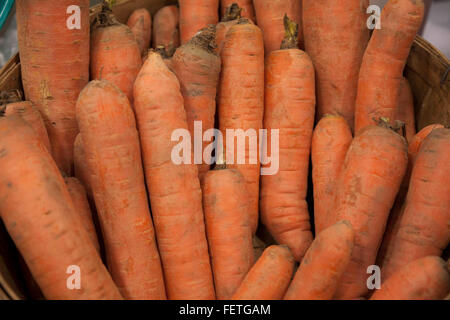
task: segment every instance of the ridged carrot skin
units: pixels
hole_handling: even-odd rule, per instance
[[[255,22],[255,13],[252,0],[220,0],[220,4],[221,16],[222,18],[224,16],[228,7],[235,3],[242,9],[241,17],[247,18]]]
[[[52,151],[46,127],[41,115],[39,111],[31,102],[26,101],[24,102],[19,102],[7,104],[5,108],[5,115],[17,114],[21,116],[23,120],[31,126],[36,134],[37,134],[49,152]]]
[[[77,103],[77,118],[86,155],[89,172],[95,172],[90,178],[106,248],[107,264],[114,280],[125,299],[166,299],[161,263],[155,240],[154,231],[149,209],[142,165],[141,152],[134,114],[126,95],[115,86],[107,81],[94,80],[89,83],[81,93]]]
[[[447,180],[450,175],[450,129],[434,129],[423,142],[415,161],[411,176],[408,192],[404,206],[404,211],[399,219],[398,228],[392,237],[390,245],[387,247],[385,257],[381,266],[384,279],[388,278],[403,266],[412,261],[430,255],[440,256],[450,241],[450,185]]]
[[[75,207],[75,210],[84,228],[87,232],[94,246],[99,253],[100,251],[100,247],[97,236],[95,227],[93,222],[93,218],[92,214],[87,197],[85,189],[81,182],[77,178],[71,177],[64,178],[65,181],[72,200]]]
[[[416,129],[414,103],[413,95],[410,84],[407,78],[403,77],[400,84],[398,105],[396,113],[395,119],[404,122],[405,126],[405,136],[409,144],[411,142],[416,133]]]
[[[264,58],[263,37],[260,29],[245,19],[241,19],[237,24],[230,28],[221,54],[222,64],[222,71],[220,83],[218,109],[219,107],[219,126],[224,138],[225,155],[232,151],[227,149],[226,129],[236,130],[240,129],[244,131],[251,130],[258,136],[260,130],[263,126],[264,102]],[[250,211],[252,230],[256,232],[258,221],[259,182],[260,176],[260,160],[258,155],[256,159],[256,164],[250,164],[249,143],[245,143],[245,164],[236,164],[238,159],[237,139],[234,139],[234,160],[227,156],[225,160],[229,168],[236,168],[240,170],[246,180],[250,201]],[[255,151],[251,149],[253,157],[259,149],[259,142]],[[242,66],[246,67],[246,72],[242,73]]]
[[[359,134],[363,128],[374,123],[380,117],[387,118],[393,121],[397,113],[399,97],[399,91],[402,79],[402,75],[411,46],[418,31],[422,24],[424,12],[424,6],[422,0],[390,0],[383,9],[381,15],[381,28],[374,30],[364,55],[360,70],[355,110],[355,133]]]
[[[277,246],[273,245],[265,249],[262,255],[248,273],[241,285],[233,296],[231,300],[278,300],[282,299],[291,281],[295,265],[295,261],[287,246]]]
[[[400,267],[400,269],[394,273],[383,283],[381,289],[376,291],[372,296],[370,300],[440,300],[444,299],[450,290],[450,277],[446,262],[439,257],[435,256],[427,256]]]
[[[86,155],[83,144],[81,134],[78,134],[75,140],[74,147],[74,176],[81,182],[85,189],[89,199],[93,200],[93,193],[90,180],[91,173],[89,172],[89,168],[88,163],[89,159],[86,159]]]
[[[117,86],[128,98],[131,104],[133,101],[133,88],[134,82],[142,64],[141,52],[134,35],[129,27],[117,21],[109,9],[104,8],[102,12],[98,14],[96,22],[92,25],[91,32],[90,75],[92,80],[106,80]]]
[[[271,52],[266,59],[264,127],[267,131],[267,155],[275,155],[276,149],[272,150],[272,130],[279,130],[279,171],[273,175],[267,175],[261,176],[260,206],[261,214],[261,221],[268,229],[277,242],[288,246],[296,260],[300,261],[313,240],[308,209],[308,205],[306,201],[311,142],[313,131],[315,111],[315,89],[314,68],[308,54],[298,49],[283,49]]]
[[[308,250],[288,289],[284,298],[286,300],[331,300],[336,292],[339,282],[347,267],[351,257],[354,244],[354,232],[351,224],[347,221],[341,221],[322,231],[316,238]]]
[[[73,144],[78,131],[75,115],[75,106],[78,95],[89,80],[89,0],[44,0],[40,1],[30,0],[16,0],[19,50],[21,63],[22,79],[26,100],[31,101],[39,110],[44,120],[52,147],[52,154],[59,168],[69,175],[72,173],[73,159]],[[80,28],[70,29],[66,26],[70,16],[67,12],[68,8],[73,5],[80,7]]]
[[[331,217],[330,211],[334,209],[334,205],[336,190],[336,181],[338,180],[346,155],[348,149],[353,139],[351,130],[345,118],[337,115],[325,115],[318,123],[313,134],[311,151],[312,169],[312,175],[314,199],[314,212],[315,234],[320,234],[320,232],[331,225],[330,217]]]
[[[155,14],[153,22],[153,37],[152,35],[153,48],[163,47],[166,55],[169,57],[171,57],[180,44],[179,21],[179,10],[177,6],[172,5],[170,6],[166,6],[162,8]]]
[[[0,117],[0,166],[7,169],[0,176],[0,215],[12,239],[19,250],[36,281],[47,299],[113,300],[122,299],[101,259],[76,215],[74,206],[60,171],[43,144],[29,126],[18,116]],[[78,266],[81,273],[81,289],[72,291],[67,286],[70,275],[66,272],[70,266]]]
[[[347,153],[337,185],[337,189],[335,206],[334,221],[348,220],[353,226],[355,233],[355,245],[350,262],[342,278],[335,297],[339,299],[352,299],[364,296],[367,292],[367,267],[375,263],[377,252],[381,243],[387,220],[407,167],[407,149],[406,140],[391,129],[379,126],[369,126],[354,139]]]
[[[285,34],[283,20],[284,16],[286,15],[293,21],[299,25],[298,42],[301,43],[302,31],[302,7],[301,0],[253,0],[257,23],[263,32],[264,40],[265,54],[268,55],[271,51],[279,50]]]
[[[171,70],[176,74],[181,86],[181,90],[184,100],[184,107],[186,111],[187,121],[193,144],[194,146],[194,122],[200,121],[202,125],[201,137],[208,130],[214,128],[214,124],[216,111],[216,98],[221,66],[221,61],[218,55],[214,53],[215,39],[215,27],[209,27],[204,29],[188,42],[176,50],[171,62]],[[198,165],[198,170],[200,181],[209,170],[212,154],[202,158],[202,163]],[[212,142],[202,142],[202,156],[205,147]]]
[[[254,261],[252,234],[248,212],[248,198],[246,193],[242,192],[245,188],[245,181],[239,170],[223,168],[209,171],[206,175],[202,184],[203,198],[203,203],[208,242],[214,278],[215,290],[217,299],[222,300],[230,299],[242,282],[247,273],[253,265]]]
[[[151,51],[138,76],[134,89],[135,109],[140,135],[146,179],[155,226],[159,250],[163,266],[168,299],[185,300],[215,299],[214,287],[204,223],[204,217],[202,207],[202,194],[199,181],[197,167],[193,164],[186,164],[176,165],[172,158],[172,150],[179,143],[171,140],[173,132],[178,129],[188,130],[188,126],[179,82],[174,73],[169,70],[160,55]]]
[[[219,21],[219,0],[178,0],[179,7],[180,27],[180,32],[181,44],[184,44],[197,34],[197,32],[209,25],[216,25]]]
[[[137,42],[142,56],[146,55],[151,43],[152,27],[152,20],[151,15],[148,10],[144,8],[134,10],[126,22],[128,26],[135,36]]]
[[[303,0],[303,29],[306,52],[310,55],[316,70],[317,82],[317,118],[318,122],[325,114],[336,114],[345,118],[352,129],[354,124],[355,103],[357,92],[359,72],[364,53],[370,36],[366,23],[368,17],[366,10],[369,4],[369,0],[345,0],[337,2],[333,0]]]

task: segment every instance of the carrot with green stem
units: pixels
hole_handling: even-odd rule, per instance
[[[359,134],[364,127],[373,124],[375,120],[381,117],[396,120],[399,97],[399,91],[402,80],[402,75],[411,46],[418,31],[422,24],[424,12],[424,6],[422,0],[390,0],[383,9],[381,15],[381,28],[374,30],[361,64],[355,110],[355,133]]]
[[[238,23],[241,18],[242,13],[242,9],[235,2],[231,6],[227,7],[226,11],[223,15],[221,21],[217,24],[216,29],[216,45],[215,52],[220,55],[225,42],[227,33],[231,27]]]
[[[261,141],[257,142],[259,130],[263,128],[264,100],[264,53],[262,33],[258,27],[243,18],[229,30],[221,53],[222,63],[222,71],[219,89],[219,126],[225,140],[225,160],[228,167],[239,169],[244,176],[250,201],[250,208],[249,212],[253,232],[256,232],[258,221],[258,209],[260,169],[259,148]],[[225,139],[227,129],[234,130],[235,135]],[[239,141],[245,143],[245,149],[237,148]],[[246,139],[244,135],[253,135],[253,138]],[[246,72],[242,74],[242,66],[246,68]],[[230,141],[234,142],[232,146],[228,145]]]
[[[203,198],[203,204],[205,215],[205,221],[212,267],[214,278],[215,290],[217,299],[224,300],[230,299],[241,283],[254,262],[252,235],[248,212],[248,198],[245,192],[245,181],[241,173],[235,169],[228,169],[225,164],[217,165],[215,170],[209,171],[206,175],[202,184]]]
[[[351,257],[354,244],[354,232],[351,224],[347,221],[341,221],[322,231],[316,238],[308,250],[288,289],[284,298],[286,300],[331,300],[335,294],[341,278],[347,267]]]
[[[378,126],[369,126],[354,139],[348,151],[337,183],[335,209],[333,221],[348,220],[353,226],[355,233],[355,244],[351,259],[338,287],[335,297],[339,299],[354,299],[365,295],[368,289],[366,284],[367,278],[367,268],[375,263],[377,252],[379,248],[388,218],[391,209],[407,168],[407,146],[404,138],[392,130],[388,123],[381,120]]]
[[[299,26],[297,37],[298,43],[301,43],[302,39],[302,7],[301,0],[255,0],[253,1],[257,22],[263,33],[264,39],[265,54],[267,55],[271,52],[280,49],[280,45],[285,36],[284,17],[286,15]]]
[[[430,255],[440,256],[450,241],[450,187],[448,180],[450,173],[450,129],[434,129],[423,142],[415,161],[413,167],[407,196],[405,202],[403,211],[398,219],[398,225],[387,248],[381,267],[383,279],[387,279],[403,266],[412,261]]]
[[[23,257],[33,276],[47,299],[78,299],[82,300],[93,299],[121,299],[119,292],[102,262],[88,235],[77,218],[74,206],[60,171],[43,144],[30,127],[18,116],[0,117],[0,166],[7,169],[0,176],[0,216],[16,246]],[[67,278],[77,270],[81,273],[80,289],[70,289]]]
[[[382,285],[380,290],[378,290],[372,295],[371,300],[443,300],[450,291],[450,277],[446,262],[439,257],[435,256],[428,256],[423,258],[415,260],[401,267],[386,280]]]
[[[150,52],[139,74],[134,88],[135,108],[139,131],[146,179],[159,249],[163,267],[168,298],[177,300],[182,299],[215,299],[213,280],[206,236],[202,206],[202,195],[196,164],[175,164],[172,155],[178,143],[172,140],[173,133],[177,130],[188,131],[188,126],[179,82],[175,74],[168,69],[161,56],[155,52]]]
[[[142,56],[146,55],[151,43],[152,27],[152,20],[151,15],[147,9],[142,8],[134,10],[130,16],[127,21],[128,26],[135,36],[139,48]]]
[[[236,5],[242,8],[242,17],[247,18],[255,22],[255,14],[252,0],[220,0],[220,6],[221,14],[222,18],[225,14],[226,16],[227,9],[231,6]]]
[[[59,168],[68,174],[72,174],[73,158],[73,144],[78,131],[75,115],[75,106],[79,93],[89,80],[89,15],[89,0],[62,0],[58,1],[48,0],[39,1],[31,0],[17,0],[16,4],[18,28],[18,37],[22,76],[25,98],[38,108],[44,120],[52,148],[52,154]],[[79,13],[75,14],[79,7]]]
[[[179,21],[179,11],[178,7],[174,5],[170,5],[162,8],[155,14],[153,22],[153,37],[152,35],[153,48],[163,47],[166,56],[171,57],[180,44]]]
[[[337,115],[325,115],[318,123],[313,134],[311,151],[312,169],[312,174],[314,201],[314,213],[315,231],[316,235],[333,223],[330,220],[331,215],[330,211],[334,209],[334,205],[336,190],[336,184],[344,162],[347,151],[353,139],[351,130],[345,118]]]
[[[221,66],[221,59],[214,53],[215,41],[215,27],[211,26],[202,30],[193,38],[188,42],[177,49],[172,59],[171,65],[171,69],[177,76],[180,83],[182,93],[184,100],[184,107],[186,111],[187,121],[193,144],[195,146],[194,138],[195,136],[195,123],[200,122],[202,129],[200,132],[202,138],[205,131],[214,128],[214,124],[216,111],[216,98]],[[209,170],[212,163],[212,155],[210,154],[203,156],[203,151],[209,142],[203,142],[201,146],[201,151],[202,159],[197,160],[200,181]]]
[[[308,174],[311,142],[313,131],[315,108],[314,70],[311,60],[306,53],[298,49],[297,42],[298,26],[285,15],[286,36],[283,42],[282,49],[271,52],[266,59],[265,82],[265,94],[264,127],[267,131],[267,154],[273,155],[277,152],[272,143],[273,130],[278,130],[279,152],[279,171],[272,175],[265,175],[261,177],[260,203],[262,222],[268,229],[277,242],[288,246],[296,260],[300,261],[313,240],[310,223],[310,218],[306,199],[308,184]],[[273,165],[267,164],[263,168]]]
[[[96,15],[91,27],[91,33],[90,74],[92,80],[106,80],[117,86],[128,98],[132,104],[133,99],[133,86],[137,75],[142,65],[141,51],[134,35],[129,27],[118,22],[106,1],[105,1],[101,12]]]
[[[290,283],[294,271],[295,261],[287,246],[282,245],[278,246],[273,246],[266,248],[261,256],[248,273],[242,283],[233,296],[231,300],[278,300],[282,299]]]
[[[162,269],[154,235],[154,231],[147,198],[138,134],[133,110],[125,94],[108,81],[93,80],[83,89],[77,103],[77,118],[86,155],[89,171],[94,173],[89,180],[93,191],[106,249],[107,263],[112,276],[125,299],[166,299]]]
[[[303,28],[306,53],[310,55],[316,69],[317,101],[317,122],[326,114],[335,114],[344,117],[352,129],[354,124],[355,103],[357,92],[359,72],[364,53],[370,36],[366,23],[367,17],[366,10],[369,4],[369,0],[346,0],[337,2],[333,0],[303,0]]]
[[[181,44],[184,44],[192,38],[202,29],[210,25],[216,25],[219,20],[218,11],[219,13],[219,0],[179,0],[180,34]]]

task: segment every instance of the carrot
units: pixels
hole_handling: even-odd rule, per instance
[[[221,14],[222,18],[226,13],[228,8],[233,5],[236,5],[242,8],[242,17],[247,18],[255,22],[255,14],[252,0],[220,0],[220,4]]]
[[[215,52],[220,55],[225,42],[227,33],[231,27],[238,23],[241,17],[242,10],[235,2],[231,6],[227,7],[226,11],[222,17],[222,21],[217,24],[216,29],[216,45]]]
[[[381,242],[390,210],[394,203],[395,197],[399,189],[407,167],[407,151],[406,140],[389,128],[386,128],[387,124],[381,121],[378,126],[369,126],[354,139],[347,153],[337,185],[334,219],[332,221],[348,220],[353,226],[355,233],[355,245],[350,262],[342,278],[335,297],[341,299],[351,299],[363,296],[367,293],[366,281],[367,277],[366,268],[375,263],[377,252]]]
[[[180,44],[179,23],[179,12],[178,7],[171,5],[162,8],[155,14],[153,24],[153,48],[163,47],[167,56],[171,57]]]
[[[135,108],[141,141],[145,173],[155,226],[158,245],[164,271],[168,299],[181,299],[194,300],[215,298],[212,274],[208,251],[202,207],[202,197],[197,168],[194,164],[185,164],[177,165],[173,163],[171,155],[176,143],[171,141],[172,133],[178,129],[188,129],[180,85],[175,75],[168,69],[160,55],[154,52],[150,52],[139,74],[134,88]]]
[[[46,127],[41,115],[39,111],[31,102],[26,101],[24,102],[19,102],[7,104],[5,107],[5,115],[7,116],[12,114],[16,114],[20,115],[25,122],[30,125],[43,143],[47,150],[50,152],[52,151]]]
[[[327,228],[320,233],[309,248],[286,293],[284,300],[331,300],[335,293],[341,278],[347,267],[351,257],[354,244],[354,232],[351,224],[347,221],[341,221]]]
[[[438,257],[434,256],[428,256],[420,259],[415,260],[404,266],[403,266],[384,282],[380,290],[378,290],[372,295],[371,300],[443,300],[450,290],[450,277],[445,261]]]
[[[133,98],[133,85],[142,64],[141,52],[134,35],[129,27],[118,22],[105,1],[101,12],[96,16],[91,28],[91,58],[90,72],[92,80],[106,80],[117,86],[128,98],[132,104]]]
[[[245,188],[245,181],[241,173],[235,169],[228,169],[223,165],[207,173],[202,184],[204,210],[206,227],[217,299],[224,300],[230,299],[254,263],[252,235],[248,212],[248,196],[241,191]]]
[[[352,135],[351,130],[344,117],[333,115],[325,115],[318,123],[313,133],[311,153],[312,165],[312,175],[314,199],[314,211],[315,233],[318,234],[323,230],[330,225],[330,210],[333,210],[336,191],[336,184],[348,149],[352,141]]]
[[[273,246],[266,248],[262,255],[248,273],[240,286],[232,297],[233,300],[278,300],[282,299],[291,281],[294,269],[295,261],[287,246],[282,245],[278,246]]]
[[[443,126],[438,124],[430,125],[424,128],[412,138],[408,147],[408,168],[399,191],[393,207],[391,211],[385,233],[383,237],[383,241],[377,256],[377,265],[382,265],[385,258],[386,250],[392,245],[393,237],[398,232],[399,222],[404,212],[404,204],[408,191],[412,170],[418,153],[423,141],[434,129],[443,128]]]
[[[228,31],[225,43],[221,53],[222,63],[222,71],[219,89],[219,126],[224,138],[228,129],[234,130],[253,131],[257,135],[263,124],[264,102],[264,54],[262,33],[259,28],[243,18]],[[245,142],[245,155],[237,154],[237,139],[234,139],[234,148],[226,149],[226,138],[225,138],[226,162],[229,168],[238,168],[245,177],[250,201],[250,219],[253,232],[257,230],[258,220],[258,210],[260,163],[259,156],[250,163],[251,157],[250,152],[254,154],[259,150],[258,146],[251,146]],[[245,164],[237,164],[239,157],[245,158]],[[231,158],[231,151],[238,157]],[[241,70],[245,66],[245,73]]]
[[[171,63],[171,69],[177,76],[180,83],[182,93],[187,117],[187,121],[193,144],[194,146],[194,122],[200,121],[202,126],[201,137],[206,130],[214,128],[215,115],[216,111],[216,97],[221,67],[221,59],[214,53],[215,39],[215,26],[204,29],[188,42],[176,50]],[[210,168],[212,155],[208,155],[199,163],[198,170],[200,181]],[[203,142],[201,151],[203,157],[203,150],[210,142]]]
[[[300,27],[297,35],[299,44],[302,40],[301,37],[302,33],[301,26],[301,11],[302,13],[301,4],[301,0],[255,0],[253,1],[257,22],[263,33],[264,39],[265,54],[267,55],[271,52],[280,49],[281,42],[283,41],[285,34],[284,21],[283,21],[285,14]]]
[[[398,226],[395,230],[381,266],[383,278],[386,279],[392,275],[404,265],[414,260],[430,255],[440,256],[450,241],[450,227],[448,223],[450,219],[450,186],[447,181],[450,174],[450,129],[434,129],[424,141],[416,158],[412,172],[404,209],[398,221]]]
[[[219,20],[218,14],[219,10],[219,0],[179,0],[180,34],[181,44],[184,44],[197,34],[197,32],[211,24],[216,25]]]
[[[306,52],[310,55],[316,69],[317,81],[317,119],[319,120],[326,114],[338,114],[345,118],[352,129],[354,125],[355,102],[357,91],[359,73],[362,60],[369,38],[369,30],[366,25],[366,10],[369,4],[367,0],[348,0],[340,1],[338,5],[335,0],[304,0],[303,5],[303,26]]]
[[[408,79],[403,77],[400,84],[398,103],[396,110],[396,114],[395,118],[405,123],[406,139],[410,143],[416,133],[415,122],[415,116],[413,95],[411,89]]]
[[[44,145],[30,127],[17,115],[0,118],[0,167],[5,168],[0,176],[0,215],[12,239],[19,250],[36,281],[47,299],[122,299],[118,291],[82,225],[76,217],[75,209],[60,172]],[[81,288],[73,291],[67,287],[71,275],[66,273],[70,266],[79,267],[81,278]]]
[[[108,266],[114,280],[125,299],[166,299],[161,264],[154,237],[154,232],[147,199],[138,135],[133,111],[127,98],[117,87],[105,80],[90,82],[82,91],[77,103],[77,118],[86,155],[89,172],[96,172],[89,179],[92,187],[106,248]]]
[[[355,109],[355,131],[357,135],[365,127],[374,123],[374,119],[382,117],[395,121],[399,99],[399,92],[403,72],[414,38],[422,23],[424,12],[424,6],[422,0],[390,0],[381,12],[381,29],[375,29],[365,52],[361,66],[360,71]]]
[[[82,184],[84,186],[89,199],[93,199],[93,194],[91,185],[90,181],[90,177],[91,173],[89,171],[88,163],[89,159],[86,159],[86,155],[83,144],[81,134],[78,134],[75,140],[74,147],[74,172],[75,176]]]
[[[99,253],[100,251],[100,247],[95,228],[92,214],[87,197],[86,192],[84,187],[78,179],[73,177],[66,177],[65,181],[72,200],[75,207],[75,210],[78,215],[77,218],[79,218],[84,228],[87,232],[94,246]]]
[[[272,130],[279,130],[279,171],[273,175],[266,175],[261,177],[260,205],[262,222],[268,229],[277,242],[288,246],[296,260],[300,261],[313,239],[310,224],[310,220],[306,198],[308,183],[308,173],[311,141],[313,131],[315,108],[314,69],[311,61],[306,53],[298,49],[297,42],[298,26],[285,15],[286,33],[283,49],[270,52],[266,60],[264,129],[267,129],[268,153],[273,155],[276,151],[271,149]]]
[[[127,21],[128,26],[135,36],[139,48],[142,56],[146,55],[151,43],[152,27],[152,20],[151,15],[147,9],[142,8],[134,10],[130,16]]]
[[[82,89],[89,81],[89,48],[87,44],[89,40],[89,0],[62,0],[58,1],[48,0],[39,1],[31,0],[17,0],[16,4],[18,28],[18,37],[22,76],[22,80],[26,99],[39,109],[46,125],[52,148],[52,154],[59,168],[68,174],[72,174],[73,158],[73,144],[78,131],[75,115],[75,106],[78,95]],[[67,13],[68,8],[72,6],[79,6],[80,28],[71,29],[67,28],[67,22],[72,20]]]

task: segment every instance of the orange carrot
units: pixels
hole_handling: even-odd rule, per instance
[[[383,241],[377,256],[377,265],[382,265],[385,258],[386,250],[392,245],[393,237],[398,232],[399,222],[404,212],[404,204],[408,191],[412,170],[418,153],[423,141],[434,129],[443,128],[443,125],[435,124],[426,127],[414,136],[410,142],[408,149],[408,168],[399,191],[393,207],[391,211],[385,233],[383,237]]]
[[[75,210],[83,226],[87,232],[89,236],[97,251],[99,252],[100,248],[95,228],[91,211],[87,197],[86,192],[84,187],[78,179],[73,177],[66,177],[65,181],[72,200],[75,207]]]
[[[354,139],[347,153],[336,188],[335,217],[333,221],[348,220],[353,226],[355,233],[355,247],[353,251],[351,260],[342,278],[336,294],[336,298],[343,299],[351,299],[365,296],[368,289],[366,284],[367,276],[367,267],[375,263],[377,252],[380,245],[388,217],[406,170],[407,164],[407,151],[406,140],[389,128],[382,127],[385,123],[381,121],[379,126],[369,126]]]
[[[125,299],[166,299],[165,291],[160,260],[154,236],[154,232],[147,199],[138,135],[133,111],[127,98],[116,86],[104,80],[90,82],[81,93],[77,103],[77,118],[86,155],[89,172],[96,172],[89,179],[92,187],[106,248],[107,262],[113,278]]]
[[[226,144],[226,130],[242,130],[246,133],[252,132],[257,136],[263,125],[264,101],[264,54],[262,33],[260,29],[245,19],[241,19],[237,24],[230,28],[221,54],[222,62],[222,72],[219,90],[219,123],[224,139],[225,148]],[[256,232],[258,221],[258,210],[260,163],[259,157],[253,160],[251,156],[257,155],[259,144],[251,146],[245,142],[245,155],[237,147],[236,137],[234,140],[234,148],[225,149],[226,156],[227,167],[239,169],[246,180],[250,201],[250,208],[249,213],[253,232]],[[245,164],[237,164],[239,158],[245,158]],[[244,65],[246,72],[241,72]],[[235,156],[231,158],[231,151]]]
[[[228,169],[223,165],[207,173],[202,184],[204,210],[207,234],[214,278],[215,288],[217,299],[223,300],[230,299],[254,263],[252,235],[248,212],[248,199],[247,194],[242,192],[245,188],[245,181],[241,173],[235,169]]]
[[[351,257],[354,244],[354,232],[351,224],[347,221],[341,221],[322,231],[314,241],[308,250],[288,289],[284,298],[286,300],[331,300],[335,293],[341,278],[347,267]]]
[[[219,10],[219,0],[179,0],[180,30],[181,44],[188,42],[191,38],[195,36],[197,32],[211,24],[216,25],[219,20],[218,14]]]
[[[408,79],[403,77],[400,84],[398,103],[396,110],[396,114],[395,119],[401,121],[405,123],[406,137],[407,141],[410,143],[416,133],[415,122],[415,116],[413,95],[411,89]]]
[[[313,240],[310,223],[310,218],[306,199],[308,184],[308,174],[311,142],[313,131],[315,110],[314,69],[311,61],[306,53],[297,48],[297,25],[285,15],[285,21],[287,33],[282,49],[270,52],[266,60],[265,83],[265,102],[264,129],[267,129],[267,154],[275,155],[276,149],[272,150],[272,130],[279,130],[279,171],[272,175],[261,176],[260,208],[262,222],[268,229],[277,242],[288,246],[296,260],[300,261]],[[267,167],[273,164],[262,166]]]
[[[147,9],[143,8],[134,10],[128,19],[127,24],[128,26],[135,36],[139,48],[142,56],[146,55],[151,43],[152,27],[152,20],[151,15]]]
[[[444,299],[450,290],[450,276],[444,260],[436,256],[429,256],[413,261],[402,267],[397,271],[383,283],[381,289],[377,291],[372,295],[371,300],[439,300]]]
[[[316,69],[317,81],[317,120],[321,119],[325,114],[338,114],[345,118],[352,129],[354,122],[355,102],[357,91],[359,72],[362,60],[369,38],[369,30],[366,25],[367,16],[366,11],[369,4],[369,0],[347,0],[341,1],[337,4],[335,0],[303,0],[303,24],[306,52],[310,55]]]
[[[302,40],[301,37],[302,33],[301,28],[302,23],[301,20],[302,17],[301,0],[255,0],[253,1],[256,14],[256,20],[263,33],[264,39],[265,54],[267,55],[274,50],[279,50],[285,34],[285,31],[283,19],[285,15],[286,15],[299,26],[298,39],[299,44]]]
[[[7,104],[5,108],[5,115],[17,114],[21,116],[23,120],[30,125],[43,143],[47,150],[50,152],[52,151],[48,135],[45,124],[39,111],[31,102],[26,101],[24,102],[19,102]]]
[[[78,134],[75,140],[74,147],[74,172],[75,176],[82,184],[85,188],[86,192],[88,196],[92,201],[93,197],[93,193],[90,181],[90,177],[91,173],[89,171],[88,163],[89,159],[86,159],[86,155],[83,144],[81,134]]]
[[[73,144],[78,131],[75,115],[75,106],[78,95],[89,80],[89,48],[87,44],[89,40],[89,0],[44,0],[40,1],[30,0],[18,0],[16,3],[19,47],[23,85],[26,99],[38,108],[45,122],[52,147],[52,154],[59,168],[68,174],[72,174],[73,158]],[[80,10],[79,14],[80,24],[78,29],[76,21],[67,12],[69,7],[78,6]]]
[[[392,275],[404,265],[414,260],[430,255],[440,256],[450,241],[450,228],[449,224],[450,218],[450,185],[447,180],[450,175],[450,129],[434,129],[424,141],[416,158],[412,172],[404,209],[398,222],[398,226],[395,230],[381,266],[383,278],[386,279]]]
[[[5,168],[0,176],[0,215],[10,235],[47,299],[122,299],[118,291],[82,225],[76,217],[75,209],[60,172],[44,145],[30,127],[17,115],[0,118],[0,167]],[[69,278],[78,268],[81,278],[80,290],[70,289],[67,284],[75,284]]]
[[[208,251],[202,207],[202,197],[197,168],[194,164],[186,164],[176,165],[172,159],[172,150],[178,143],[171,141],[172,133],[178,129],[188,129],[179,82],[176,77],[167,67],[160,55],[154,52],[150,52],[139,74],[134,88],[135,108],[141,141],[145,173],[155,226],[159,250],[161,256],[164,272],[168,299],[181,299],[194,300],[215,298],[213,280]]]
[[[114,16],[106,3],[105,3],[102,10],[96,17],[91,28],[91,43],[90,72],[92,80],[106,80],[117,86],[128,98],[132,104],[133,99],[133,88],[134,82],[142,64],[141,52],[134,35],[129,27],[118,22]]]
[[[171,57],[180,44],[179,23],[179,12],[178,7],[171,5],[162,8],[155,14],[153,24],[153,48],[163,47],[165,52],[168,57]]]
[[[374,123],[376,119],[383,117],[394,121],[397,113],[400,86],[403,72],[414,38],[422,23],[424,12],[424,6],[422,0],[390,0],[383,9],[381,15],[381,28],[374,31],[364,55],[360,70],[355,111],[355,131],[357,135],[365,127]]]
[[[255,22],[255,14],[252,0],[220,0],[220,4],[221,14],[222,17],[226,14],[227,8],[235,4],[242,8],[242,17],[247,18]]]
[[[287,246],[271,246],[266,249],[258,260],[248,273],[241,285],[232,297],[233,300],[277,300],[282,299],[287,289],[292,278],[295,262]]]
[[[313,190],[314,196],[314,211],[315,231],[316,235],[330,225],[330,210],[333,210],[336,190],[336,184],[348,149],[352,141],[352,134],[349,126],[344,117],[333,115],[325,115],[318,123],[314,131],[311,150]]]
[[[177,76],[180,83],[182,93],[187,117],[187,121],[193,144],[194,146],[194,122],[201,122],[202,127],[201,134],[202,138],[205,131],[214,128],[215,115],[216,111],[216,97],[221,67],[221,59],[214,53],[215,39],[215,26],[204,29],[188,42],[176,50],[171,62],[171,69]],[[198,169],[200,181],[210,168],[212,155],[203,156],[203,150],[211,142],[203,142],[201,155],[204,160],[200,159]]]
[[[242,9],[235,3],[228,7],[222,18],[221,22],[217,24],[216,29],[216,45],[215,52],[220,55],[225,42],[227,33],[231,27],[238,23],[241,17]]]

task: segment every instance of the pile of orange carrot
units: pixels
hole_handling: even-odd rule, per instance
[[[449,242],[450,234],[450,132],[445,123],[416,128],[413,88],[403,74],[412,43],[423,22],[424,6],[421,0],[389,0],[381,13],[381,29],[368,30],[367,0],[344,0],[337,7],[333,0],[187,0],[152,11],[139,7],[124,21],[117,21],[113,1],[104,1],[101,10],[89,18],[89,1],[17,0],[18,34],[24,96],[11,92],[0,92],[0,180],[0,218],[17,248],[30,298],[62,299],[215,300],[291,300],[370,299],[375,300],[444,299],[450,292]],[[66,27],[68,6],[80,8],[80,28]],[[271,164],[263,160],[263,152],[279,163],[275,174],[262,174]],[[256,134],[256,138],[227,138],[229,129]],[[183,150],[175,132],[188,132]],[[258,134],[265,128],[266,140]],[[173,158],[183,156],[181,164]]]

